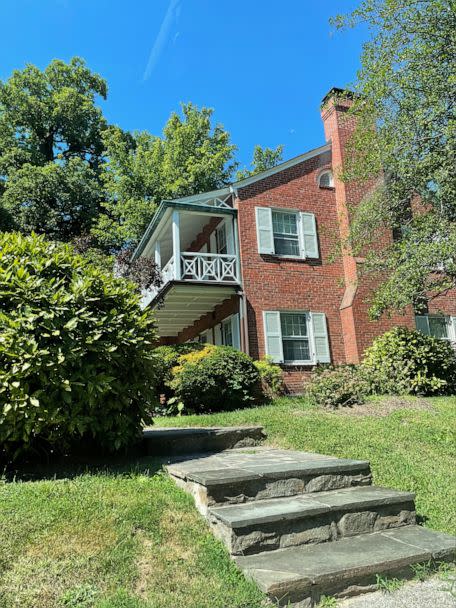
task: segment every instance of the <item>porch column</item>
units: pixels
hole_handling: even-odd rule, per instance
[[[174,276],[175,280],[181,280],[181,262],[180,239],[180,214],[178,210],[174,210],[172,216],[172,237],[173,245],[174,267]]]
[[[155,244],[154,255],[154,259],[156,266],[157,264],[158,269],[161,269],[161,251],[160,242],[156,240]]]

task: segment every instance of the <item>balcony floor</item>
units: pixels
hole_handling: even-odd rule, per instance
[[[155,311],[158,327],[159,336],[175,337],[184,329],[192,324],[206,314],[212,312],[215,307],[239,292],[240,286],[236,284],[201,282],[171,281],[150,304]]]

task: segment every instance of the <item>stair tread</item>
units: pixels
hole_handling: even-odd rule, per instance
[[[402,503],[414,501],[415,495],[409,492],[398,491],[391,489],[373,486],[361,486],[299,495],[292,497],[283,497],[224,506],[212,507],[210,513],[225,524],[232,528],[242,528],[271,522],[309,517],[332,511],[356,510],[359,506],[360,511],[372,507]]]
[[[333,587],[339,583],[350,584],[350,581],[356,582],[364,576],[379,574],[400,569],[415,563],[448,558],[452,556],[456,550],[456,537],[413,525],[346,538],[330,544],[325,543],[288,548],[235,558],[238,565],[247,575],[254,579],[263,591],[275,597],[281,597],[296,590],[304,594],[314,586],[324,587],[325,585]]]
[[[317,454],[287,450],[279,450],[271,448],[256,448],[251,450],[231,450],[202,457],[195,456],[179,462],[168,465],[168,472],[173,476],[198,483],[205,486],[216,486],[257,479],[281,479],[294,476],[333,474],[362,471],[369,468],[369,461],[345,459]]]

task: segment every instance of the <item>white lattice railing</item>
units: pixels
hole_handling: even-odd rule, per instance
[[[201,281],[238,283],[237,270],[237,260],[235,255],[223,254],[210,254],[194,252],[183,252],[180,257],[180,275],[179,279],[183,281]],[[147,305],[159,292],[165,285],[171,281],[176,279],[177,275],[173,256],[161,270],[162,282],[161,287],[151,287],[143,292],[143,305]]]
[[[237,261],[235,255],[225,254],[217,254],[193,252],[185,252],[181,254],[181,280],[202,281],[225,282],[238,282],[237,271]]]

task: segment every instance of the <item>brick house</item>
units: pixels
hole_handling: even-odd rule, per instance
[[[357,363],[372,339],[395,325],[403,325],[456,341],[456,292],[452,291],[430,302],[428,314],[416,317],[412,309],[375,322],[368,319],[368,299],[373,287],[370,280],[361,277],[363,259],[355,256],[348,250],[337,256],[333,255],[347,233],[349,225],[349,206],[358,203],[365,192],[355,184],[344,183],[336,178],[344,160],[345,145],[354,126],[353,117],[346,113],[351,101],[340,97],[338,89],[332,89],[324,99],[321,113],[325,134],[325,144],[277,166],[218,190],[162,203],[138,246],[134,256],[153,256],[162,271],[163,285],[144,294],[143,305],[155,308],[161,342],[167,344],[194,341],[233,345],[257,359],[267,354],[282,365],[287,386],[292,391],[300,391],[304,380],[316,362]]]

